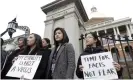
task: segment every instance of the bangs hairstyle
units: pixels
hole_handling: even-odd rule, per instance
[[[23,43],[25,47],[27,44],[27,39],[24,37],[20,37],[16,40],[19,41],[19,39],[23,39]]]
[[[92,35],[94,40],[97,40],[96,44],[96,48],[98,46],[102,46],[100,40],[99,40],[97,35],[96,32],[89,32],[91,33],[86,33],[85,36],[86,38],[88,34],[91,34]]]
[[[68,36],[66,32],[63,28],[59,28],[59,27],[55,29],[54,32],[54,45],[57,46],[59,45],[59,41],[58,43],[55,39],[55,34],[57,30],[60,30],[62,32],[63,36],[63,38],[60,42],[64,44],[64,43],[68,43],[69,41],[69,40]]]

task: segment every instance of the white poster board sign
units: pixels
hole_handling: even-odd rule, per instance
[[[19,55],[17,60],[15,61],[13,65],[8,72],[6,76],[15,77],[22,78],[22,77],[26,79],[33,79],[34,76],[38,67],[42,57],[41,55]]]
[[[113,60],[112,57],[111,52],[103,52],[105,53],[100,53],[88,55],[81,56],[81,59],[83,67],[84,67],[83,70],[84,79],[106,79],[104,80],[113,79],[118,79],[117,73],[113,64]]]

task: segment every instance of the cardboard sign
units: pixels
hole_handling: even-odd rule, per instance
[[[19,55],[17,60],[15,61],[13,65],[8,72],[6,76],[15,77],[22,78],[22,77],[26,79],[33,79],[34,76],[38,67],[41,60],[42,56],[38,55]]]
[[[89,55],[87,55],[81,56],[81,59],[83,67],[84,67],[83,70],[84,79],[106,79],[104,80],[108,79],[106,80],[111,79],[118,79],[118,76],[115,68],[113,64],[113,60],[112,57],[111,52],[103,52],[105,53],[100,53]]]

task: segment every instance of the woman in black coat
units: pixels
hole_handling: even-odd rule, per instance
[[[42,45],[43,49],[45,49],[49,51],[49,56],[51,52],[51,47],[50,40],[47,38],[43,38],[42,41]]]
[[[79,57],[77,65],[76,74],[78,78],[83,78],[83,67],[81,61],[81,56],[86,55],[94,54],[102,52],[104,52],[104,48],[101,46],[101,42],[99,40],[97,35],[95,34],[97,33],[90,33],[85,35],[86,41],[86,47],[84,51]],[[114,62],[114,64],[113,62],[114,66],[116,68],[119,78],[122,74],[122,68],[118,63]]]
[[[18,47],[20,48],[14,51],[10,54],[7,56],[2,69],[1,76],[2,79],[7,78],[11,78],[6,76],[7,73],[10,69],[17,57],[18,56],[22,54],[19,54],[23,51],[27,43],[27,42],[26,38],[22,37],[19,37],[17,41],[18,41]]]
[[[49,54],[47,50],[42,49],[42,40],[40,36],[37,34],[33,33],[31,34],[30,34],[27,40],[27,45],[23,52],[20,54],[25,55],[41,55],[42,57],[40,63],[34,76],[33,79],[43,79],[45,76],[45,74],[47,66],[48,58],[50,56],[46,55]],[[7,79],[13,79],[11,77]]]

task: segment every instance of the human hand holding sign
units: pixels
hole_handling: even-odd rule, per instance
[[[17,57],[16,57],[12,60],[12,64],[19,58]]]
[[[79,65],[80,71],[83,71],[83,66],[81,65]]]
[[[116,70],[119,71],[120,71],[121,67],[117,62],[113,62],[113,64]]]

